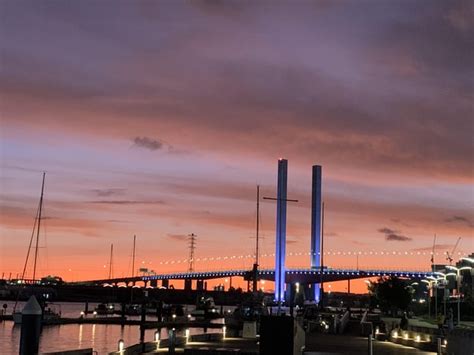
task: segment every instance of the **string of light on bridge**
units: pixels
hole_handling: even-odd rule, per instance
[[[408,256],[412,257],[427,256],[433,255],[433,252],[419,251],[391,251],[387,250],[377,251],[341,251],[329,250],[323,253],[324,256],[344,256],[351,257],[364,256],[368,257],[383,256],[385,257],[390,256],[398,257],[399,256]],[[221,256],[203,257],[195,258],[194,262],[217,262],[230,261],[255,258],[255,254],[247,254],[245,255]],[[189,259],[181,259],[179,260],[172,260],[160,261],[158,265],[180,264],[189,262]],[[311,252],[290,252],[286,254],[290,257],[310,256]],[[260,254],[259,258],[267,258],[274,257],[275,253],[271,253],[267,254]],[[446,252],[435,252],[434,256],[447,256]],[[463,257],[467,256],[467,253],[461,252],[457,252],[457,257]],[[316,254],[320,256],[320,253]]]

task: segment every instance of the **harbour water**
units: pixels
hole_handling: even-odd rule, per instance
[[[46,326],[43,329],[40,340],[40,353],[87,348],[93,348],[99,355],[106,354],[116,350],[119,339],[123,339],[126,346],[132,345],[139,342],[139,326],[125,325],[127,326],[96,324],[66,324],[68,325]],[[20,335],[21,325],[16,325],[11,321],[4,321],[0,323],[0,354],[5,355],[18,354],[19,350]],[[61,309],[62,317],[79,317],[80,312],[84,310],[84,303],[56,303]],[[148,329],[145,333],[145,341],[152,341],[154,337],[155,329]],[[1,302],[1,304],[7,303],[7,312],[10,313],[13,307],[13,302]],[[167,329],[161,329],[160,339],[167,338]],[[198,333],[202,333],[204,329],[190,329],[191,334]],[[208,329],[207,332],[220,332],[220,329]],[[88,308],[93,310],[96,304],[90,303]],[[18,309],[22,309],[23,304],[19,304]],[[152,317],[147,317],[148,320],[157,319]],[[216,322],[223,321],[218,319]]]

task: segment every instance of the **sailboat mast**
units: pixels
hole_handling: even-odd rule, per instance
[[[23,280],[25,279],[26,271],[28,263],[31,250],[31,248],[35,234],[38,217],[39,209],[39,204],[38,206],[34,222],[34,226],[33,227],[32,232],[29,243],[27,254],[23,270],[21,276],[21,280]]]
[[[323,200],[322,205],[321,227],[321,234],[320,255],[320,261],[321,259],[320,266],[320,303],[323,308],[324,305],[324,279],[323,275],[324,269],[324,228],[325,208],[325,204]]]
[[[255,261],[253,265],[252,274],[252,286],[253,292],[257,292],[258,271],[259,255],[259,185],[257,185],[257,208],[256,229],[256,238],[255,257]]]
[[[255,263],[258,267],[259,261],[259,185],[257,185],[257,207],[256,226],[256,246],[255,259]]]
[[[132,263],[132,277],[136,276],[135,275],[135,256],[136,240],[136,235],[134,235],[133,242],[133,246]]]
[[[41,190],[41,194],[39,207],[38,218],[38,223],[36,236],[35,247],[34,265],[33,270],[33,281],[35,280],[36,274],[37,259],[38,255],[39,241],[39,237],[41,221],[42,213],[43,198],[44,190],[45,176],[45,172],[43,172],[42,186]]]
[[[111,245],[110,253],[109,270],[109,277],[107,278],[111,279],[112,278],[113,264],[113,242]]]

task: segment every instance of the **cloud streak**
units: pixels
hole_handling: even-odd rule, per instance
[[[171,239],[171,240],[180,242],[187,241],[189,237],[188,235],[182,234],[167,234],[167,238]]]
[[[412,238],[403,235],[398,231],[386,227],[376,230],[380,233],[384,234],[385,236],[385,240],[390,241],[401,241],[403,242],[412,240]]]
[[[123,195],[126,191],[126,189],[120,188],[109,188],[107,189],[95,189],[91,190],[93,193],[99,197],[109,197],[115,195]]]
[[[92,201],[88,201],[87,203],[95,204],[112,205],[164,205],[165,203],[164,201],[158,200],[150,200],[152,201],[144,200],[96,200]]]
[[[467,217],[459,216],[453,216],[444,220],[447,223],[459,223],[467,225],[467,226],[472,228],[474,227],[474,223],[469,219]]]
[[[147,149],[153,151],[159,150],[163,148],[163,144],[161,141],[147,137],[143,136],[145,137],[135,137],[133,140],[133,146],[136,147]]]

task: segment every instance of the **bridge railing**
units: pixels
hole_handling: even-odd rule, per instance
[[[392,272],[425,273],[429,273],[432,271],[430,269],[402,267],[372,267],[356,268],[353,266],[330,266],[324,268],[324,271],[332,272],[336,271],[363,272],[371,271],[369,272]],[[195,273],[229,272],[240,271],[250,271],[252,268],[251,264],[247,267],[231,268],[220,267],[208,268],[204,268],[193,271]],[[296,271],[301,270],[306,271],[310,270],[310,267],[305,265],[306,266],[287,266],[287,271]],[[175,271],[167,270],[167,271],[155,273],[160,275],[167,274],[188,274],[189,272],[184,270],[180,271]],[[273,271],[272,267],[261,267],[259,271],[267,271],[269,270]],[[314,271],[318,271],[318,269],[314,269]]]
[[[431,273],[431,270],[425,269],[402,268],[398,267],[396,268],[366,268],[362,269],[340,267],[325,267],[323,271],[326,272],[351,272],[358,273],[377,272],[384,273],[382,272],[399,273]],[[205,269],[197,270],[192,272],[184,271],[173,271],[161,272],[144,276],[164,275],[169,274],[177,275],[178,274],[191,274],[214,273],[225,273],[246,272],[251,270],[251,268],[231,268],[227,269],[223,268],[212,268],[210,269]],[[287,271],[291,271],[295,272],[302,271],[314,271],[318,273],[319,269],[312,269],[306,265],[302,267],[287,267]],[[258,272],[262,272],[275,271],[271,268],[261,268]]]

